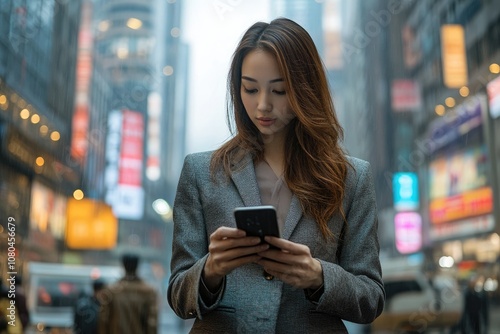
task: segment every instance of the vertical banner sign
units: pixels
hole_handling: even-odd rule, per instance
[[[120,155],[120,149],[122,133],[122,112],[119,110],[111,110],[108,115],[106,146],[105,154],[106,160],[104,179],[106,191],[105,202],[110,205],[114,206],[118,191],[118,170]]]
[[[156,181],[161,177],[160,160],[161,125],[161,116],[162,100],[161,95],[155,91],[149,94],[148,99],[148,133],[147,146],[146,175],[149,180]]]
[[[323,2],[323,19],[322,17],[324,37],[323,39],[324,45],[324,57],[325,65],[328,70],[337,70],[342,69],[344,65],[342,52],[345,48],[344,42],[342,36],[342,21],[341,16],[342,12],[341,10],[342,2],[339,0],[332,0]]]
[[[418,209],[419,205],[418,176],[414,173],[408,173],[398,173],[394,174],[393,179],[393,193],[394,207],[396,211],[409,211]]]
[[[78,162],[83,165],[85,161],[87,152],[88,142],[89,110],[89,90],[92,71],[92,32],[91,27],[92,5],[90,1],[84,1],[82,5],[81,22],[78,38],[76,69],[75,102],[74,112],[72,122],[71,156]]]
[[[422,220],[420,214],[416,212],[400,212],[395,215],[395,233],[396,247],[399,252],[403,254],[413,253],[419,251],[422,246]]]
[[[416,36],[415,30],[411,25],[406,25],[402,28],[401,35],[402,42],[403,48],[403,56],[405,68],[410,69],[414,68],[421,62],[422,58],[422,48],[419,40]]]
[[[500,117],[500,77],[497,77],[497,78],[493,80],[487,84],[487,88],[490,114],[492,118],[496,118]]]
[[[144,205],[144,191],[142,187],[143,159],[144,154],[143,150],[144,140],[144,119],[142,113],[129,110],[122,110],[122,130],[118,177],[118,192],[113,207],[113,211],[116,216],[124,219],[139,220],[143,217]]]
[[[443,81],[446,87],[451,88],[459,88],[467,84],[468,78],[467,62],[466,58],[465,41],[465,35],[463,26],[454,24],[444,25],[441,28],[441,41],[442,53],[443,75]]]

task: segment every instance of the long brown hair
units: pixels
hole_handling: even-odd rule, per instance
[[[262,159],[264,146],[261,134],[246,113],[241,97],[241,74],[243,60],[248,53],[257,49],[268,52],[274,56],[284,79],[289,104],[296,117],[289,123],[284,151],[286,159],[284,177],[288,187],[299,199],[304,213],[315,219],[324,237],[334,236],[326,224],[334,213],[338,212],[345,218],[342,206],[344,195],[345,181],[349,164],[339,142],[343,139],[343,130],[336,117],[322,61],[310,36],[300,25],[286,18],[278,18],[269,23],[257,22],[246,31],[233,55],[228,78],[228,124],[234,136],[213,153],[211,164],[212,177],[222,169],[228,177],[243,155],[250,153],[254,159]]]

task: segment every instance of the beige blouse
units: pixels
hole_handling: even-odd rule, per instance
[[[285,181],[283,175],[277,176],[268,163],[264,160],[254,163],[256,177],[261,197],[261,203],[264,205],[271,205],[276,207],[278,223],[281,236],[284,229],[284,226],[291,202],[292,194]]]

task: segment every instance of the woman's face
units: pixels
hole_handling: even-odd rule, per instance
[[[247,55],[243,60],[242,66],[241,89],[241,98],[246,111],[253,123],[259,130],[265,139],[271,139],[277,136],[284,136],[286,127],[295,116],[290,107],[286,94],[284,78],[280,73],[276,59],[270,53],[260,50],[254,50]]]

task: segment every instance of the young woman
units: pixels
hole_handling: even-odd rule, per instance
[[[347,332],[342,320],[359,323],[370,323],[382,312],[385,298],[380,269],[375,196],[368,162],[346,156],[340,145],[343,133],[335,114],[323,66],[312,39],[306,31],[293,21],[282,18],[269,23],[257,22],[246,31],[234,54],[228,78],[230,100],[228,116],[235,126],[234,136],[216,151],[194,154],[186,157],[174,205],[174,236],[168,299],[173,310],[182,318],[196,318],[192,333],[338,333]],[[281,238],[267,237],[262,245],[258,237],[250,237],[236,227],[233,211],[237,206],[273,205],[277,210]]]

